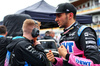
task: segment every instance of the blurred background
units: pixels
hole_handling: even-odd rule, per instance
[[[57,24],[54,20],[55,19],[55,15],[51,15],[55,10],[58,4],[61,3],[67,2],[71,3],[76,7],[78,11],[77,12],[77,16],[76,20],[80,22],[79,23],[86,25],[91,27],[96,31],[98,39],[100,36],[100,18],[99,20],[100,16],[100,0],[2,0],[0,3],[0,25],[4,24],[3,23],[4,17],[10,14],[10,15],[15,14],[26,14],[28,15],[33,19],[40,21],[42,25],[41,24],[40,37],[44,36],[44,34],[47,30],[51,30],[55,32],[55,36],[54,38],[58,37],[59,39],[60,35],[60,34],[63,30],[63,28],[59,28]],[[10,26],[12,26],[11,24]]]

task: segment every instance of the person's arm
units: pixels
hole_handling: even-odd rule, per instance
[[[94,66],[100,66],[100,62],[99,58],[100,60],[100,55],[97,48],[96,40],[96,36],[92,30],[93,29],[87,28],[87,30],[86,28],[80,37],[80,41],[81,47],[84,51],[84,54],[86,58],[82,58],[82,57],[75,56],[72,54],[68,54],[63,51],[63,53],[61,53],[62,49],[61,47],[59,50],[59,54],[68,60],[68,64],[69,63],[76,66],[81,65],[79,66],[83,65]],[[63,50],[65,49],[67,48],[63,48]]]
[[[46,66],[46,63],[47,63],[46,55],[44,54],[44,52],[42,51],[43,49],[42,50],[40,44],[39,45],[38,44],[35,46],[35,48],[31,45],[31,43],[24,42],[20,44],[20,46],[16,46],[19,47],[19,49],[17,48],[17,49],[15,49],[16,50],[16,52],[18,52],[22,54],[25,61],[28,62],[29,64],[32,64],[32,65],[37,65],[37,66]],[[35,48],[37,48],[36,50]],[[39,48],[39,49],[38,48]],[[38,50],[37,50],[38,49]],[[41,51],[40,51],[41,50]]]
[[[34,48],[38,51],[44,52],[44,47],[39,43],[41,42],[37,41],[34,43]]]
[[[68,60],[68,63],[73,65],[76,66],[84,66],[82,65],[89,66],[100,66],[100,64],[94,64],[93,61],[92,61],[89,59],[76,56],[72,54],[67,54],[67,52],[66,48],[62,45],[58,50],[59,51],[59,55],[63,57]]]
[[[63,58],[54,57],[54,56],[51,50],[49,50],[49,51],[46,55],[48,60],[51,62],[52,62],[53,66],[63,66]]]
[[[86,28],[88,29],[85,29],[80,37],[81,37],[80,40],[81,46],[84,51],[84,53],[85,57],[93,61],[93,63],[98,64],[100,64],[100,55],[98,51],[97,42],[97,38],[95,32],[92,32],[94,31],[90,28]]]

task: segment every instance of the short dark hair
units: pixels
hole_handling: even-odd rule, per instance
[[[48,36],[50,33],[50,31],[46,31],[45,34],[45,36]]]
[[[6,33],[7,29],[4,25],[0,25],[0,34],[5,34]]]

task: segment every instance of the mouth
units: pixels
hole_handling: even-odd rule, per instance
[[[58,23],[57,21],[58,25],[60,25],[59,21]]]
[[[60,23],[58,22],[57,22],[58,24]]]
[[[58,24],[59,26],[61,25],[59,24]]]

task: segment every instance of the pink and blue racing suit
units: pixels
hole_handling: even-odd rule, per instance
[[[88,27],[82,25],[77,22],[74,23],[74,24],[67,29],[66,28],[62,34],[61,33],[60,44],[65,46],[67,50],[68,54],[67,53],[66,58],[61,57],[63,58],[61,58],[55,57],[56,60],[53,64],[53,66],[100,66],[100,54],[98,50],[97,43],[97,39],[96,34],[94,30],[92,28]]]

